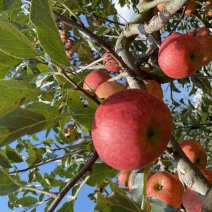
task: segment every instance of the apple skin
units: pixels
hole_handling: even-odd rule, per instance
[[[119,72],[121,69],[121,67],[120,67],[118,62],[107,52],[106,53],[105,52],[103,56],[105,59],[103,60],[103,64],[108,71],[115,72]]]
[[[120,185],[125,186],[123,187],[127,187],[128,183],[128,180],[131,173],[130,171],[126,171],[122,170],[119,174],[117,178],[118,181]]]
[[[199,40],[200,44],[201,42],[201,47],[203,50],[204,54],[203,61],[203,65],[207,65],[208,63],[212,61],[212,38],[207,35],[200,35],[195,37]]]
[[[151,176],[147,183],[146,188],[146,194],[149,198],[154,196],[162,201],[176,209],[179,208],[183,201],[183,198],[184,188],[178,177],[168,172],[162,171],[163,172],[158,172]]]
[[[192,190],[188,188],[186,188],[184,192],[183,199],[183,206],[185,207],[186,211],[187,212],[201,212],[201,208],[203,204],[203,202],[198,196],[195,191]],[[212,182],[212,170],[201,170],[203,174],[207,179],[211,184]]]
[[[145,87],[147,91],[148,92],[162,100],[163,98],[163,91],[160,84],[153,80],[146,80],[144,81],[148,83],[144,83]]]
[[[161,3],[157,5],[157,9],[161,12],[163,8],[167,3],[168,2],[165,2]]]
[[[160,67],[164,73],[168,76],[172,78],[179,79],[188,77],[195,73],[202,65],[203,55],[203,51],[201,48],[201,44],[197,38],[189,35],[185,34],[174,33],[166,38],[162,43],[159,50],[158,62]]]
[[[205,149],[197,142],[193,140],[184,140],[179,143],[183,151],[192,163],[193,163],[201,170],[205,169],[207,164],[207,155]]]
[[[112,95],[113,94],[119,91],[127,89],[127,87],[122,84],[118,82],[112,81],[108,81],[103,83],[96,89],[96,94],[99,98],[103,98],[105,99]]]
[[[212,17],[212,5],[210,1],[208,1],[207,0],[205,9],[207,16]],[[207,4],[207,2],[208,2],[208,3]]]
[[[108,73],[102,70],[96,70],[91,72],[87,75],[86,76],[84,80],[83,89],[87,90],[91,88],[91,89],[96,90],[99,86],[101,84],[109,80],[111,77]]]
[[[173,123],[171,114],[169,109],[164,102],[145,91],[138,89],[128,89],[126,90],[120,91],[110,96],[98,107],[94,116],[92,127],[92,137],[94,146],[99,156],[105,163],[114,168],[120,170],[131,171],[137,169],[143,168],[150,164],[160,156],[164,152],[171,137]]]
[[[211,36],[210,35],[210,30],[206,27],[201,27],[197,29],[196,36],[203,35]]]
[[[196,0],[189,0],[186,6],[185,13],[185,14],[190,15],[188,14],[193,14],[195,12],[197,3],[196,4]]]

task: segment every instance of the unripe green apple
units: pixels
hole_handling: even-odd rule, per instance
[[[172,117],[169,109],[163,101],[145,91],[138,89],[127,89],[116,93],[107,98],[97,109],[93,120],[92,131],[92,137],[95,148],[101,159],[107,164],[115,169],[129,171],[143,168],[150,164],[160,156],[164,152],[171,137],[172,131]]]

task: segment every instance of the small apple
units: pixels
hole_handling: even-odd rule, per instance
[[[109,81],[102,83],[96,90],[96,94],[99,98],[103,98],[105,99],[112,95],[113,94],[119,91],[127,89],[127,87],[120,83],[115,81]]]
[[[118,62],[109,54],[111,53],[106,52],[105,54],[104,52],[103,59],[104,57],[103,64],[108,71],[115,72],[119,72],[121,69],[121,67],[120,67]]]
[[[188,14],[193,14],[195,12],[197,3],[196,4],[196,0],[189,0],[186,6],[185,13],[185,14],[190,15]]]
[[[92,137],[94,146],[99,156],[105,163],[114,168],[120,170],[130,171],[143,168],[150,164],[162,154],[166,148],[172,133],[172,117],[169,109],[163,101],[145,91],[138,89],[126,89],[118,92],[112,95],[102,102],[100,106],[98,107],[94,116],[92,127]]]
[[[120,184],[121,185],[125,187],[127,187],[128,184],[128,180],[131,172],[129,171],[124,171],[122,170],[119,174],[117,178],[117,179]]]
[[[152,197],[156,197],[157,198],[176,209],[178,209],[182,203],[183,202],[183,198],[184,188],[180,180],[174,175],[168,172],[162,171],[163,172],[158,172],[151,176],[147,183],[146,188],[146,194],[148,198]]]
[[[186,188],[184,192],[183,199],[183,206],[185,207],[186,211],[187,212],[201,212],[202,210],[203,201],[199,198],[196,192],[188,188]],[[212,182],[212,170],[201,170],[203,174],[207,179],[211,184]]]
[[[203,65],[207,65],[207,64],[212,61],[212,38],[207,35],[200,35],[196,37],[199,41],[201,43],[201,47],[204,53],[203,62],[202,66]]]
[[[73,52],[70,50],[68,50],[64,51],[66,52],[67,57],[72,57],[74,53],[75,52]]]
[[[100,19],[96,19],[95,22],[96,26],[101,26],[102,22]]]
[[[201,169],[205,169],[207,164],[207,155],[205,150],[201,145],[201,144],[193,140],[186,140],[179,142],[180,146],[181,147],[183,151],[192,163],[194,163],[201,171]]]
[[[145,83],[144,84],[147,91],[148,92],[157,97],[160,99],[163,99],[163,91],[159,83],[153,80],[145,80]]]
[[[203,57],[203,49],[202,51],[200,40],[195,37],[185,34],[174,33],[167,37],[162,43],[159,50],[158,61],[160,67],[164,73],[168,76],[172,78],[179,79],[188,77],[195,73],[202,65]]]
[[[69,138],[73,132],[74,130],[74,125],[71,125],[71,124],[67,126],[66,131],[64,134],[65,137]],[[79,138],[79,137],[77,134],[76,137],[75,136],[74,141],[78,140]]]
[[[212,5],[210,1],[207,1],[206,4],[205,11],[207,16],[212,17]],[[208,2],[208,3],[207,4],[207,2]]]
[[[73,46],[73,42],[70,40],[68,40],[65,44],[66,49],[71,49]]]
[[[197,29],[196,36],[205,35],[206,36],[210,36],[210,30],[206,27],[201,27]]]
[[[109,80],[111,77],[108,73],[102,70],[96,70],[91,72],[87,75],[86,76],[84,80],[83,89],[87,89],[85,90],[91,89],[96,90],[100,84],[101,84]]]
[[[63,32],[60,34],[60,37],[62,41],[62,42],[66,42],[69,37],[68,34],[67,34]]]

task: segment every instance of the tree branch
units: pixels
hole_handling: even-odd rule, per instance
[[[48,212],[53,212],[54,210],[58,205],[63,198],[69,191],[83,176],[87,171],[91,170],[93,165],[98,158],[98,155],[96,151],[87,163],[75,176],[61,191],[49,207],[47,211]]]

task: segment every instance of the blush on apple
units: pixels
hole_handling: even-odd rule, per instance
[[[104,57],[103,64],[108,71],[115,72],[119,72],[121,69],[121,67],[120,67],[118,62],[109,54],[111,53],[106,52],[105,54],[104,52],[103,59]]]
[[[188,77],[195,73],[202,65],[203,57],[203,50],[202,50],[200,41],[195,37],[185,34],[174,33],[166,38],[162,43],[159,50],[158,62],[160,67],[165,74],[170,77],[173,78],[177,79],[184,78]]]
[[[201,27],[197,29],[196,36],[203,35],[205,35],[210,36],[210,32],[209,28],[205,27]]]
[[[185,207],[186,211],[187,212],[201,212],[202,210],[201,208],[203,204],[203,202],[198,196],[196,192],[188,188],[186,188],[183,197],[183,206]],[[212,182],[212,170],[201,170],[203,174],[207,179],[211,184]]]
[[[186,140],[179,142],[179,143],[183,151],[192,163],[194,163],[201,171],[201,169],[205,169],[207,164],[207,155],[205,150],[200,143],[197,142],[193,140]]]
[[[92,131],[92,137],[95,149],[103,161],[110,166],[116,169],[128,171],[143,168],[150,164],[162,154],[166,148],[172,133],[172,117],[169,109],[163,101],[145,91],[138,89],[127,89],[116,93],[107,98],[97,109],[93,120]]]
[[[87,75],[86,76],[84,80],[83,89],[91,89],[96,90],[100,84],[101,84],[109,80],[111,77],[108,73],[102,70],[96,70],[91,72]]]
[[[155,197],[159,199],[165,203],[171,206],[176,209],[179,208],[183,201],[183,198],[184,188],[178,177],[168,172],[162,171],[163,172],[158,172],[151,176],[147,183],[146,187],[146,191],[147,197]]]
[[[197,5],[196,0],[189,0],[186,6],[185,13],[185,14],[190,15],[188,14],[193,14],[195,12],[196,8],[196,3]]]
[[[105,99],[112,95],[113,94],[119,91],[127,89],[127,87],[120,83],[115,81],[109,81],[102,83],[96,90],[96,94],[99,98],[103,98]]]

